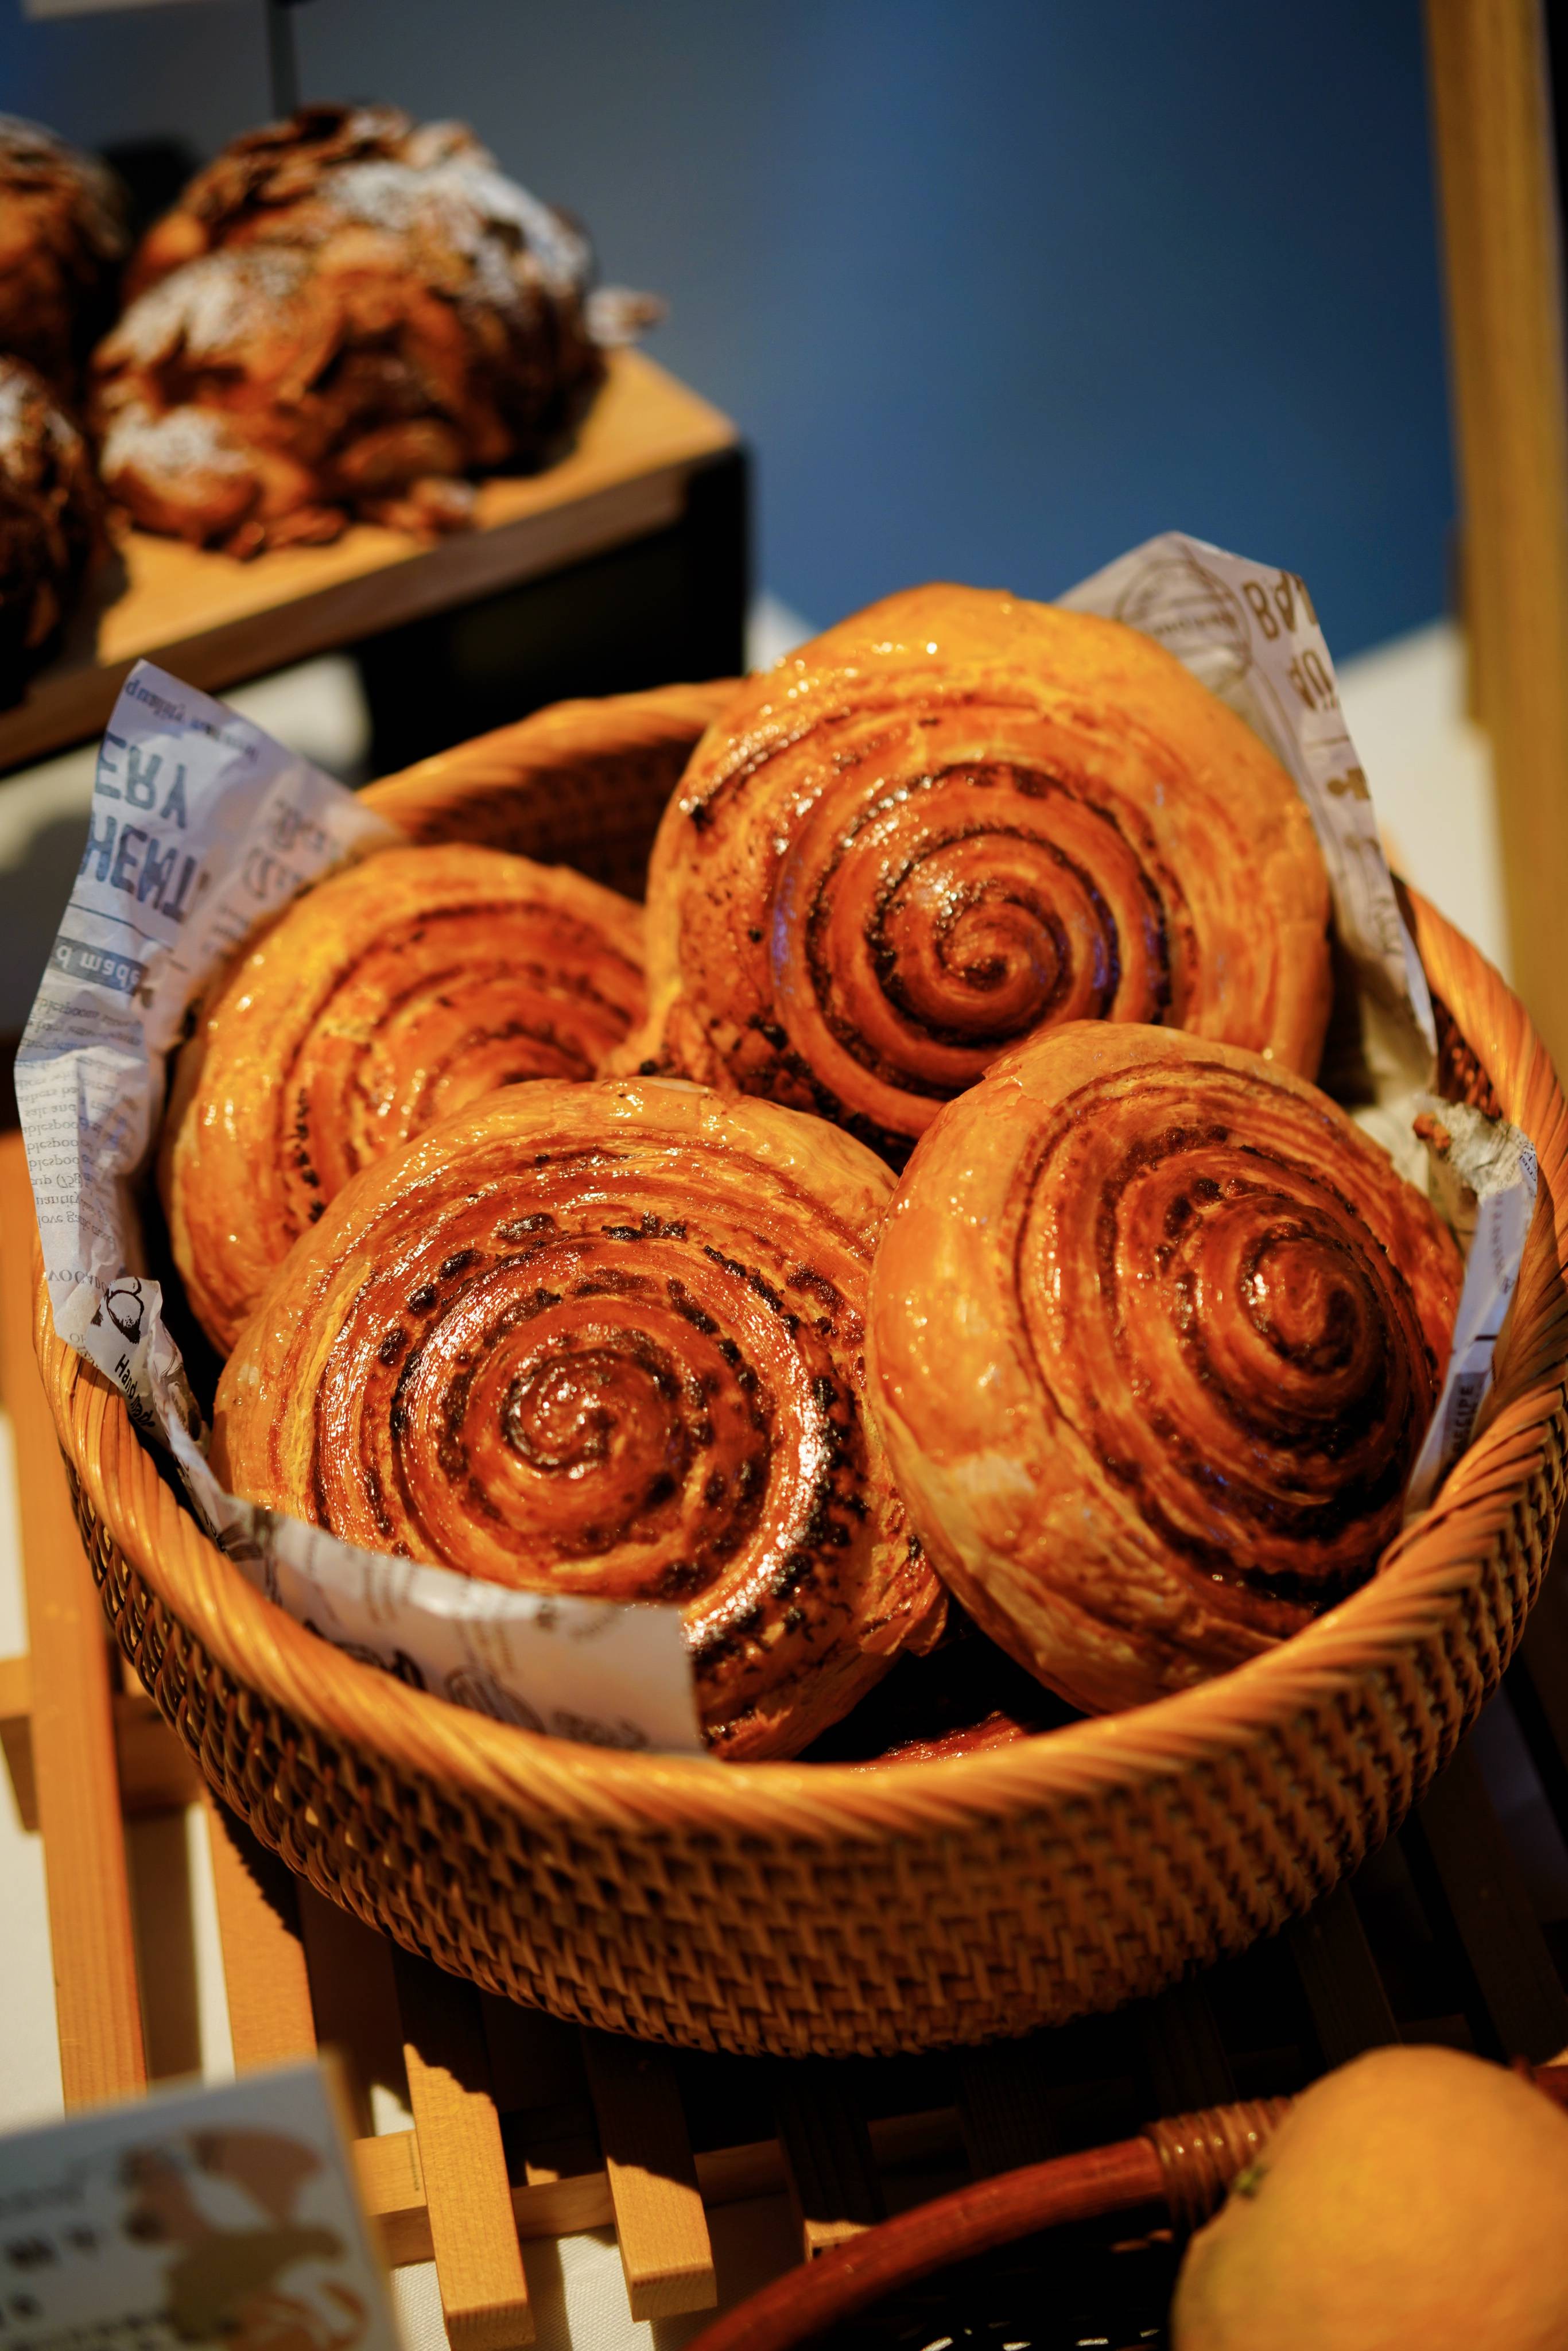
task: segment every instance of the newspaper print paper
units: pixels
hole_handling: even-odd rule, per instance
[[[137,1263],[130,1180],[146,1165],[162,1109],[165,1056],[180,1036],[189,1002],[256,924],[333,865],[402,837],[348,790],[218,702],[141,662],[126,680],[100,751],[83,862],[17,1056],[16,1085],[57,1331],[118,1384],[140,1429],[170,1447],[203,1522],[268,1597],[340,1647],[461,1704],[535,1729],[616,1746],[701,1752],[683,1623],[678,1608],[526,1594],[367,1552],[226,1494],[206,1463],[200,1418],[162,1314],[161,1287]]]
[[[1330,877],[1336,941],[1348,968],[1331,1026],[1321,1081],[1453,1222],[1451,1189],[1417,1139],[1413,1120],[1430,1104],[1436,1069],[1436,1030],[1427,979],[1398,906],[1365,777],[1343,719],[1331,656],[1305,585],[1298,576],[1240,558],[1179,533],[1166,533],[1132,551],[1057,600],[1067,607],[1118,619],[1159,641],[1254,730],[1290,772],[1310,812]],[[1449,1366],[1408,1496],[1409,1509],[1422,1507],[1468,1443],[1490,1376],[1493,1350],[1515,1287],[1538,1179],[1534,1153],[1517,1130],[1491,1125],[1490,1144],[1475,1133],[1488,1122],[1451,1122],[1452,1105],[1438,1105],[1455,1134],[1455,1161],[1478,1174],[1476,1218]]]

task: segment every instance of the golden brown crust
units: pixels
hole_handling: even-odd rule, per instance
[[[159,1171],[174,1256],[197,1317],[221,1352],[231,1346],[276,1265],[359,1168],[495,1087],[545,1076],[591,1078],[642,1014],[641,909],[581,875],[472,844],[390,848],[319,883],[236,956],[214,987],[176,1067]]]
[[[336,537],[351,516],[425,533],[462,527],[473,515],[467,472],[546,463],[603,381],[604,358],[588,325],[590,247],[573,224],[503,177],[471,133],[455,124],[417,125],[394,108],[317,107],[236,140],[193,183],[177,208],[150,234],[132,267],[133,300],[94,357],[95,404],[109,490],[143,526],[242,553]]]
[[[911,1539],[862,1398],[865,1298],[873,1245],[892,1180],[872,1155],[821,1123],[666,1081],[547,1082],[493,1096],[358,1176],[283,1267],[223,1374],[216,1402],[214,1462],[234,1489],[378,1550],[397,1552],[517,1588],[684,1604],[706,1736],[727,1757],[790,1754],[845,1712],[942,1605],[939,1585]]]
[[[912,1156],[888,1219],[873,1277],[871,1395],[910,1515],[942,1571],[981,1626],[1058,1692],[1092,1711],[1126,1707],[1200,1680],[1270,1646],[1365,1580],[1400,1524],[1403,1491],[1438,1392],[1463,1271],[1455,1243],[1425,1200],[1325,1095],[1253,1055],[1183,1034],[1082,1023],[1032,1040],[941,1114]]]
[[[818,1110],[894,1157],[1001,1051],[1040,1026],[1087,1016],[1165,1023],[1260,1050],[1310,1075],[1317,1066],[1329,998],[1327,878],[1306,811],[1288,776],[1249,730],[1159,646],[1116,622],[977,590],[934,585],[886,599],[747,683],[700,745],[659,832],[649,881],[650,1026],[637,1044],[645,1063]]]

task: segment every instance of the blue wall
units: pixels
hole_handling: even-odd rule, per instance
[[[471,120],[517,176],[591,224],[606,277],[665,292],[673,315],[649,348],[738,417],[760,454],[760,573],[772,590],[819,622],[915,578],[946,575],[1050,594],[1154,529],[1175,524],[1303,572],[1341,654],[1420,623],[1443,608],[1451,490],[1418,0],[1325,0],[1310,11],[1235,0],[315,0],[297,16],[306,95],[376,95]],[[267,110],[259,9],[230,0],[26,26],[0,1],[0,101],[88,141],[178,128],[206,152]]]

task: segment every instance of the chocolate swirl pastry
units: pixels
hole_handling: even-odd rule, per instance
[[[0,708],[19,700],[28,678],[53,650],[103,534],[103,502],[87,444],[41,377],[20,361],[0,358]]]
[[[233,1489],[364,1544],[518,1588],[683,1605],[706,1740],[727,1758],[790,1754],[845,1712],[909,1641],[939,1628],[940,1589],[910,1535],[862,1401],[865,1297],[873,1243],[892,1182],[873,1156],[820,1123],[677,1083],[632,1081],[579,1086],[553,1081],[492,1096],[356,1178],[281,1270],[222,1375],[214,1458]]]
[[[907,1507],[939,1568],[983,1629],[1064,1698],[1092,1711],[1132,1706],[1228,1668],[1300,1628],[1367,1579],[1401,1521],[1403,1492],[1437,1397],[1463,1273],[1456,1243],[1422,1196],[1325,1095],[1251,1053],[1153,1029],[1075,1024],[1024,1045],[944,1112],[912,1156],[890,1214],[873,1279],[870,1393]]]
[[[75,150],[43,127],[0,113],[0,350],[27,362],[67,401],[78,397],[81,364],[112,315],[120,267],[128,244],[124,192],[115,175],[99,160]]]
[[[230,1347],[275,1267],[355,1172],[493,1089],[541,1077],[590,1079],[642,1014],[642,909],[581,875],[471,844],[392,847],[328,878],[299,898],[235,957],[202,1008],[195,1032],[178,1057],[159,1171],[174,1258],[198,1320],[222,1353]]]
[[[605,375],[598,313],[589,320],[591,253],[576,225],[499,173],[490,154],[459,124],[418,125],[392,108],[315,108],[233,142],[148,236],[131,268],[137,296],[94,358],[95,403],[110,492],[144,526],[248,556],[268,547],[334,538],[352,516],[425,531],[458,527],[473,513],[467,472],[542,465],[582,413]],[[624,322],[647,322],[627,297]]]
[[[886,599],[747,683],[700,746],[660,830],[649,882],[650,1027],[639,1043],[643,1063],[818,1111],[898,1161],[947,1099],[973,1084],[998,1053],[1043,1026],[1085,1018],[1158,1023],[1257,1049],[1307,1074],[1316,1070],[1329,1001],[1327,878],[1305,810],[1289,778],[1257,739],[1163,649],[1118,623],[968,588],[927,587]]]

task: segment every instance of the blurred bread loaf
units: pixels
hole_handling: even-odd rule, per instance
[[[94,359],[94,403],[110,493],[145,526],[246,554],[292,540],[330,538],[354,516],[425,530],[459,527],[470,515],[469,473],[542,464],[591,401],[605,365],[589,325],[590,246],[573,224],[502,175],[470,131],[456,124],[418,125],[393,108],[319,107],[239,138],[193,182],[178,206],[149,233],[131,265],[132,302]]]
[[[112,316],[119,271],[127,246],[123,193],[114,176],[102,162],[78,152],[40,126],[0,113],[0,351],[26,360],[65,397],[74,397],[87,354]]]
[[[101,533],[102,499],[86,441],[41,376],[20,360],[0,357],[0,708],[18,699],[28,677],[51,651]]]

